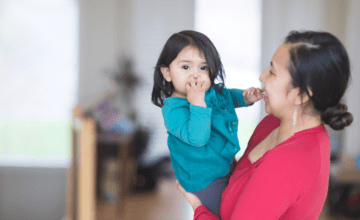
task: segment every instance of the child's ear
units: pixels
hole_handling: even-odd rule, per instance
[[[171,79],[169,67],[160,67],[160,70],[163,76],[167,82],[171,82]]]

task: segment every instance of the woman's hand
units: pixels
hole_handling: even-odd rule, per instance
[[[244,100],[247,105],[253,104],[253,103],[258,101],[262,99],[264,95],[261,93],[264,91],[259,88],[256,88],[252,87],[247,89],[246,89],[243,93]]]
[[[200,206],[202,205],[202,202],[200,200],[195,194],[187,192],[185,190],[180,184],[177,180],[176,183],[177,181],[177,186],[178,190],[182,193],[189,202],[192,207],[194,211]]]

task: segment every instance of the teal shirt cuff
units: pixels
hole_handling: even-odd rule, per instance
[[[244,99],[243,94],[244,90],[238,89],[229,89],[229,91],[231,95],[235,108],[242,107],[246,107],[251,106],[255,103],[249,104],[251,105],[246,104],[245,100]]]

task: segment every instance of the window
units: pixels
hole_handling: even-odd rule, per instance
[[[78,45],[77,39],[78,33],[78,13],[77,2],[72,0],[57,0],[53,1],[41,0],[3,0],[0,6],[0,60],[1,64],[0,78],[0,165],[5,166],[66,166],[70,155],[71,137],[70,127],[71,123],[71,112],[76,100]]]

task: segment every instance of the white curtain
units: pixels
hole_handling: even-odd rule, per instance
[[[356,0],[345,0],[341,1],[333,0],[263,0],[262,37],[262,59],[261,66],[263,70],[268,66],[272,56],[276,49],[281,45],[289,31],[294,30],[305,30],[326,31],[330,32],[336,36],[342,41],[346,48],[350,57],[352,76],[351,84],[346,94],[345,100],[349,111],[354,115],[354,120],[351,126],[345,129],[343,137],[344,149],[344,156],[355,156],[359,153],[360,135],[360,126],[359,122],[360,112],[360,65],[358,61],[360,58],[360,45],[359,41],[360,31],[360,27],[359,23],[360,17],[360,1]],[[262,107],[262,116],[266,115]],[[330,135],[336,133],[330,130]]]

